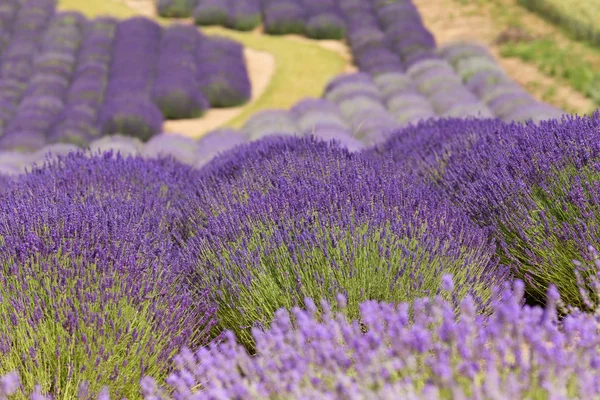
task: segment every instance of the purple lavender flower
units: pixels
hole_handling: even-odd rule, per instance
[[[197,210],[198,222],[185,253],[197,267],[193,280],[200,287],[210,288],[219,306],[220,327],[237,331],[250,346],[249,328],[255,323],[267,324],[280,306],[293,307],[308,293],[326,297],[337,292],[348,294],[351,313],[358,313],[358,301],[365,299],[398,300],[424,293],[435,294],[444,271],[460,271],[463,293],[475,291],[484,303],[488,297],[480,283],[506,278],[491,256],[494,250],[485,231],[472,225],[466,216],[455,210],[428,188],[419,185],[394,164],[377,161],[315,139],[277,136],[239,147],[214,159],[201,170]]]
[[[1,293],[0,354],[8,365],[16,365],[27,393],[37,384],[49,389],[53,397],[75,398],[78,389],[72,382],[90,381],[90,393],[97,393],[103,385],[108,385],[115,396],[136,396],[137,382],[145,373],[164,377],[172,355],[183,345],[203,344],[215,312],[200,293],[192,301],[192,291],[180,277],[190,272],[181,258],[179,244],[172,240],[172,234],[184,220],[181,214],[188,186],[195,176],[191,169],[164,159],[149,161],[136,158],[113,157],[108,153],[92,157],[81,154],[70,154],[19,178],[2,194],[0,218],[0,267]],[[22,344],[30,349],[22,355]]]

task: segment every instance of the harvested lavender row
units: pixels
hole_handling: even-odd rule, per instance
[[[450,62],[467,87],[489,106],[495,115],[506,121],[521,121],[532,120],[537,123],[542,120],[560,117],[564,112],[551,106],[538,101],[506,74],[493,57],[485,48],[471,43],[455,43],[440,48],[438,52],[443,57]]]
[[[398,123],[403,126],[423,120],[436,117],[436,114],[431,103],[418,89],[413,81],[405,74],[401,72],[388,72],[375,76],[373,79],[379,89],[388,110]]]
[[[372,5],[369,1],[349,0],[340,0],[340,6],[346,22],[347,30],[347,39],[351,49],[354,61],[361,71],[374,75],[381,73],[397,71],[403,71],[403,66],[400,57],[389,49],[387,44],[385,35],[380,26],[373,10]]]
[[[364,142],[368,145],[378,143],[385,140],[390,132],[398,128],[399,124],[389,112],[383,102],[380,91],[373,81],[372,77],[364,72],[354,74],[343,74],[330,81],[325,90],[323,97],[337,105],[345,119],[351,127],[352,136]]]
[[[38,150],[47,142],[47,135],[54,122],[60,115],[63,110],[76,61],[76,56],[79,49],[85,17],[78,13],[58,13],[53,19],[41,42],[39,53],[34,59],[33,72],[21,102],[16,109],[13,117],[6,126],[2,146],[6,150],[18,149],[23,150]]]
[[[165,118],[171,119],[194,118],[200,117],[209,107],[209,102],[203,94],[197,80],[199,73],[196,63],[196,50],[202,40],[206,40],[194,26],[174,25],[165,29],[162,37],[155,78],[151,94],[154,102],[162,112]]]
[[[411,0],[402,0],[391,2],[387,0],[373,0],[374,11],[385,33],[386,42],[393,51],[401,57],[402,61],[406,68],[423,59],[437,58],[435,53],[436,43],[434,36],[424,25],[420,14],[418,10]]]
[[[257,112],[250,117],[241,130],[248,141],[257,140],[272,135],[297,135],[300,133],[300,129],[297,124],[293,115],[288,110],[278,109],[268,109]]]
[[[87,22],[82,42],[77,58],[77,62],[67,97],[66,104],[60,117],[49,133],[48,138],[49,143],[64,142],[85,145],[95,138],[100,136],[101,132],[98,128],[99,115],[101,111],[108,79],[113,42],[117,26],[117,20],[106,18],[98,18]]]
[[[135,137],[119,135],[107,136],[91,141],[88,146],[92,155],[101,152],[111,151],[122,156],[142,156],[149,159],[164,157],[171,157],[184,164],[199,168],[206,164],[215,156],[239,144],[247,142],[247,140],[241,132],[232,129],[222,128],[208,133],[197,140],[170,133],[163,133],[155,136],[145,143]],[[12,176],[21,174],[30,169],[36,164],[39,166],[60,156],[82,150],[77,145],[69,143],[58,143],[45,146],[36,152],[24,153],[8,151],[0,151],[0,175],[7,175]]]
[[[221,128],[208,133],[198,140],[196,154],[196,160],[194,164],[194,168],[201,168],[202,167],[216,156],[237,146],[247,142],[247,140],[243,134],[237,130],[226,128]]]
[[[312,135],[320,139],[328,141],[333,140],[337,141],[341,146],[353,152],[363,149],[366,145],[352,136],[349,125],[344,119],[338,107],[333,103],[324,99],[305,98],[294,105],[290,111],[295,118],[301,134],[304,135]]]
[[[471,116],[484,118],[494,116],[490,109],[483,103],[469,90],[464,86],[460,78],[448,62],[438,59],[425,59],[413,64],[407,71],[407,75],[415,82],[419,90],[427,96],[437,114],[443,117],[466,117]]]
[[[247,69],[243,46],[239,43],[224,37],[213,36],[204,38],[200,40],[196,49],[196,76],[200,90],[212,107],[231,107],[245,104],[251,97],[251,84]]]
[[[156,105],[151,101],[150,94],[157,64],[162,31],[160,25],[150,19],[135,17],[118,23],[113,48],[109,80],[105,96],[105,101],[100,117],[100,129],[105,134],[121,133],[133,136],[146,141],[161,130],[163,122],[163,115]]]
[[[0,149],[2,145],[5,127],[14,114],[24,94],[26,86],[33,72],[33,62],[38,49],[39,43],[54,13],[54,0],[30,0],[22,5],[15,17],[12,39],[3,54],[0,69]]]
[[[296,0],[262,0],[262,8],[264,27],[265,32],[272,35],[295,34],[304,34],[306,30],[306,12],[302,5]]]

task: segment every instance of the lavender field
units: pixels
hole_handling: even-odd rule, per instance
[[[91,18],[74,11],[58,11],[53,0],[4,0],[0,5],[0,399],[64,400],[113,399],[175,400],[276,399],[600,399],[600,110],[589,116],[572,115],[536,99],[510,77],[486,47],[465,41],[439,46],[410,0],[172,0],[155,2],[158,14],[179,20]],[[162,131],[165,119],[193,119],[200,124],[207,109],[237,107],[251,100],[252,87],[241,42],[202,33],[201,25],[221,25],[253,35],[301,34],[309,38],[341,41],[349,50],[357,70],[331,78],[319,98],[306,97],[289,108],[262,109],[236,128],[225,125],[196,139]]]

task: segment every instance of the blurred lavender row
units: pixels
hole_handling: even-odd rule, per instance
[[[2,53],[0,72],[0,148],[5,141],[10,142],[11,138],[6,139],[5,134],[6,128],[16,111],[25,94],[29,82],[34,70],[34,55],[38,53],[43,35],[54,15],[54,3],[50,0],[31,0],[25,6],[21,6],[15,16],[11,39]]]
[[[119,21],[106,17],[88,20],[78,12],[56,12],[54,0],[8,0],[0,5],[0,150],[33,152],[50,143],[70,143],[84,146],[103,135],[122,134],[146,140],[161,132],[164,119],[198,118],[210,107],[228,107],[241,105],[251,98],[251,88],[243,47],[230,39],[204,36],[194,26],[174,25],[165,29],[150,19],[139,17]]]
[[[561,110],[538,101],[504,72],[491,54],[483,47],[473,43],[458,42],[441,47],[437,52],[451,64],[466,86],[501,119],[505,121],[522,121],[530,119],[536,122],[547,119],[558,118],[563,114]]]

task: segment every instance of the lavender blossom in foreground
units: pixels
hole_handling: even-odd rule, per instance
[[[446,275],[442,292],[434,299],[418,299],[412,304],[392,304],[370,301],[361,303],[359,319],[349,320],[341,313],[335,313],[326,301],[320,303],[323,313],[318,312],[316,303],[307,298],[304,303],[305,309],[279,310],[269,329],[253,329],[257,354],[251,357],[230,332],[226,335],[227,341],[194,351],[184,348],[176,358],[177,370],[168,379],[169,387],[160,389],[149,376],[142,381],[146,398],[175,399],[253,398],[322,399],[355,398],[412,399],[487,399],[550,398],[554,399],[595,398],[600,395],[600,387],[597,383],[600,373],[598,316],[578,313],[557,321],[556,304],[559,300],[555,288],[549,288],[547,308],[523,306],[523,283],[505,284],[494,297],[492,314],[487,318],[476,314],[471,297],[465,297],[458,305],[451,300],[453,288],[452,278]],[[337,307],[342,309],[347,299],[338,295]]]
[[[210,288],[219,306],[220,328],[234,330],[249,345],[249,328],[254,324],[268,323],[278,308],[298,304],[304,296],[321,297],[340,292],[350,296],[348,312],[356,316],[360,300],[398,301],[426,294],[434,295],[439,287],[439,280],[444,272],[455,272],[463,294],[474,292],[482,309],[487,301],[489,284],[507,279],[505,270],[496,263],[493,244],[488,241],[487,231],[478,227],[429,188],[420,185],[395,164],[372,159],[311,137],[290,137],[276,136],[238,147],[216,158],[201,170],[202,177],[196,188],[199,194],[191,206],[194,223],[185,251],[186,255],[197,267],[190,281],[202,288]]]

